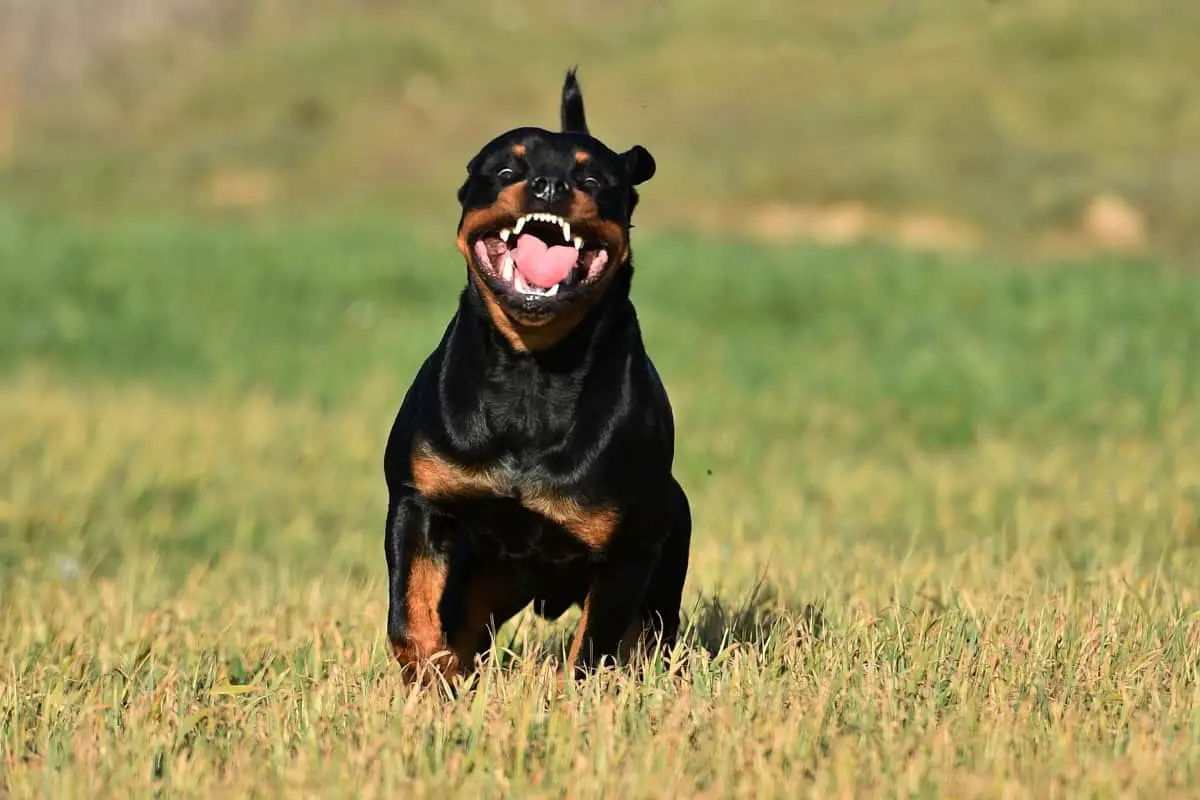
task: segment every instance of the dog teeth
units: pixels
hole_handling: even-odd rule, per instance
[[[515,263],[511,255],[506,255],[502,263],[501,272],[501,277],[504,282],[509,283],[514,281]]]
[[[576,236],[573,241],[574,246],[577,250],[581,250],[583,246],[583,241],[581,237]]]
[[[506,229],[500,230],[500,237],[503,241],[507,243],[510,237],[513,233],[511,229]]]
[[[515,291],[523,295],[548,298],[556,295],[559,291],[560,285],[556,284],[548,289],[542,289],[533,286],[527,283],[521,274],[517,272],[513,280],[513,286]]]
[[[571,228],[569,222],[558,215],[542,212],[526,214],[517,219],[510,234],[519,234],[527,223],[534,221],[558,226],[563,231],[564,241],[572,241]],[[501,237],[507,241],[504,234],[508,229],[501,232]]]

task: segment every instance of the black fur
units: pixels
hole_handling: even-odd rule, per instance
[[[633,263],[608,263],[609,278],[572,299],[539,301],[539,320],[565,318],[584,308],[583,316],[553,346],[524,352],[507,338],[488,309],[490,295],[517,321],[530,304],[477,277],[480,266],[467,249],[467,283],[439,344],[420,368],[399,409],[387,443],[384,466],[389,496],[385,541],[389,580],[388,636],[399,653],[411,651],[414,609],[410,600],[413,558],[425,558],[446,568],[445,588],[438,605],[442,635],[452,644],[468,623],[472,582],[488,575],[508,588],[491,604],[495,628],[530,602],[538,613],[551,619],[588,599],[589,614],[578,666],[585,668],[615,653],[621,636],[637,621],[668,648],[676,639],[682,590],[688,566],[691,522],[688,498],[673,476],[675,422],[664,385],[646,352],[630,294]],[[491,208],[505,188],[543,174],[568,176],[581,198],[593,200],[603,220],[628,235],[636,194],[632,187],[653,177],[655,159],[640,145],[618,154],[587,134],[581,93],[572,68],[562,88],[562,133],[522,127],[497,137],[472,158],[458,197],[463,207],[460,228],[470,212]],[[446,462],[473,475],[489,475],[495,490],[479,496],[430,497],[422,493],[414,473],[413,448],[428,446]],[[545,496],[585,509],[613,509],[618,521],[603,546],[590,545],[566,526],[528,507]],[[490,641],[485,634],[471,640],[480,653]],[[468,246],[487,232],[464,232]],[[583,167],[576,164],[580,149],[591,155]]]
[[[577,68],[573,67],[567,71],[562,92],[561,109],[560,114],[562,131],[571,132],[588,133],[588,128],[581,89],[578,83],[576,75]]]

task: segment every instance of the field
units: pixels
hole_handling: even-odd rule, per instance
[[[22,203],[97,216],[170,208],[192,214],[326,213],[380,207],[437,224],[454,213],[452,188],[483,137],[518,124],[552,124],[562,70],[579,63],[595,131],[623,147],[640,141],[658,157],[661,168],[641,219],[684,230],[742,231],[775,239],[863,237],[957,249],[1007,247],[1057,253],[1105,243],[1080,226],[1093,200],[1112,192],[1133,206],[1120,243],[1194,262],[1200,239],[1200,103],[1191,54],[1200,48],[1200,6],[1189,0],[842,0],[838,3],[704,0],[611,0],[603,5],[572,0],[460,0],[452,5],[343,0],[0,0],[0,195],[20,195]]]
[[[0,214],[0,442],[0,791],[11,796],[211,795],[620,797],[1189,795],[1200,773],[1200,278],[1150,263],[1117,260],[1028,266],[873,249],[782,248],[667,234],[641,236],[635,295],[648,341],[675,401],[680,432],[678,468],[698,520],[688,590],[687,659],[670,675],[655,661],[635,674],[604,674],[560,695],[549,676],[566,627],[519,619],[501,631],[501,651],[474,688],[449,701],[401,686],[386,653],[381,453],[388,424],[417,363],[438,337],[463,277],[449,237],[406,230],[385,216],[318,223],[123,220],[98,227],[10,210]]]

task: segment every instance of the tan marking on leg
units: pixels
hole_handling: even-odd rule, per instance
[[[473,665],[475,657],[490,627],[493,633],[507,620],[511,610],[518,602],[517,588],[512,578],[493,570],[474,577],[466,587],[464,600],[465,616],[462,628],[452,634],[452,647],[459,664],[464,670]]]
[[[413,557],[409,565],[408,585],[405,597],[407,632],[405,640],[391,642],[394,656],[406,672],[416,672],[421,680],[427,678],[426,669],[430,667],[441,670],[447,677],[455,673],[457,666],[452,656],[434,657],[446,648],[442,633],[440,617],[438,608],[445,588],[447,570],[444,564],[424,556]]]
[[[623,663],[630,663],[638,654],[644,641],[644,627],[640,617],[630,625],[620,642],[618,648],[618,659]]]
[[[590,589],[583,603],[581,614],[573,640],[568,652],[567,659],[563,672],[564,677],[573,672],[580,656],[589,620],[591,597]]]

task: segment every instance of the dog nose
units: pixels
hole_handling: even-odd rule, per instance
[[[537,176],[530,180],[530,188],[534,196],[544,203],[551,204],[564,197],[570,192],[570,185],[565,179],[543,176]]]

